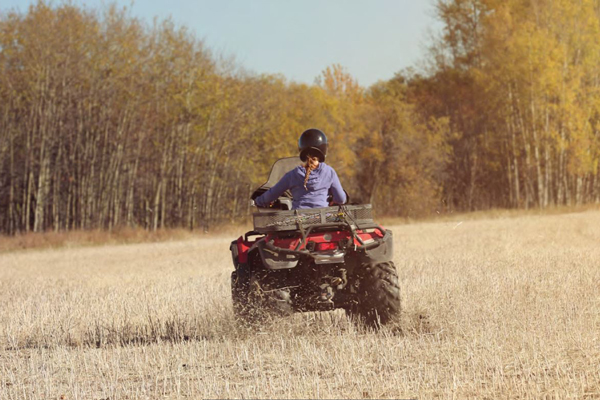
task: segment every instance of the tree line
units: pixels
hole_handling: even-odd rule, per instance
[[[443,185],[445,201],[459,208],[469,210],[493,207],[523,208],[581,204],[600,201],[600,66],[600,2],[592,0],[443,0],[436,3],[437,13],[444,25],[443,34],[431,49],[428,73],[411,74],[397,79],[405,79],[410,87],[410,100],[423,115],[448,117],[451,121],[451,161],[447,166]]]
[[[255,75],[216,54],[190,32],[168,20],[145,24],[114,4],[98,11],[67,4],[53,6],[41,1],[24,12],[0,12],[0,232],[8,234],[32,231],[87,229],[111,229],[119,227],[208,229],[216,223],[241,221],[249,215],[248,196],[265,179],[271,164],[278,158],[297,154],[297,138],[303,130],[315,126],[326,132],[331,142],[329,161],[335,168],[354,201],[373,203],[379,215],[416,217],[440,210],[470,210],[494,207],[542,207],[600,200],[598,112],[599,9],[596,2],[512,0],[442,0],[435,5],[444,26],[443,33],[431,47],[427,66],[418,72],[405,71],[365,89],[338,64],[327,68],[313,85],[290,82],[280,75]]]

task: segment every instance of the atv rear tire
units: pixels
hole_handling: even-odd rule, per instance
[[[278,289],[262,292],[262,297],[260,300],[262,307],[265,313],[274,316],[284,317],[293,314],[293,307],[289,290],[283,289]]]
[[[361,272],[358,290],[357,303],[345,311],[352,317],[359,320],[369,327],[376,329],[389,322],[400,313],[401,305],[400,292],[397,271],[392,261],[376,264],[366,265]]]
[[[279,316],[280,317],[291,315],[293,312],[292,302],[289,290],[283,289],[265,290],[248,274],[243,271],[239,270],[232,272],[231,278],[232,296],[233,309],[235,317],[243,322],[251,324],[263,321],[269,317]]]
[[[231,283],[232,301],[234,316],[238,319],[248,322],[253,318],[250,316],[254,313],[249,301],[250,285],[249,277],[245,274],[234,270],[231,275]]]

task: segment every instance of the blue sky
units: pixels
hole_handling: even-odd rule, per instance
[[[369,86],[377,81],[390,79],[397,72],[407,67],[416,66],[424,58],[431,33],[436,33],[440,28],[440,23],[435,20],[433,0],[205,0],[116,0],[117,4],[130,7],[132,15],[150,21],[153,17],[166,18],[171,16],[176,23],[187,26],[215,52],[234,57],[244,68],[257,73],[279,73],[291,80],[310,84],[329,65],[339,63],[364,86]],[[0,0],[0,11],[15,8],[24,11],[37,0]],[[82,4],[95,8],[112,1],[102,0],[72,0],[76,4]]]

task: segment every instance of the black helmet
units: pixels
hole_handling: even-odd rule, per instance
[[[321,131],[317,129],[308,129],[301,134],[298,145],[300,153],[300,158],[302,161],[306,161],[306,155],[317,156],[320,162],[324,162],[327,152],[328,143],[326,135]]]

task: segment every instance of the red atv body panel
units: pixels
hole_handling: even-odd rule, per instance
[[[350,231],[334,231],[330,232],[321,232],[308,235],[306,243],[297,249],[296,248],[301,241],[301,236],[289,238],[282,238],[275,235],[267,235],[263,238],[268,241],[272,239],[275,246],[286,249],[294,250],[305,250],[308,243],[313,242],[317,244],[322,243],[338,243],[344,240],[347,240],[352,237]],[[237,240],[238,262],[244,264],[248,262],[248,253],[257,242],[263,239],[262,237],[252,240],[246,240],[244,236],[240,236]],[[364,243],[368,243],[374,240],[383,238],[384,234],[379,228],[374,230],[365,232],[357,229],[356,233]],[[354,245],[358,247],[362,246],[358,240],[354,238]]]

